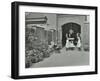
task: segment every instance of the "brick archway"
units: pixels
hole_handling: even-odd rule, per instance
[[[70,23],[66,23],[62,25],[62,46],[65,46],[66,42],[66,33],[70,33],[69,32],[70,29],[74,30],[75,35],[77,33],[81,33],[81,25],[73,22],[68,22]]]

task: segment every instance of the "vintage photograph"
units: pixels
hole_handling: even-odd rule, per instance
[[[48,77],[67,76],[80,75],[97,74],[98,72],[97,62],[98,54],[98,44],[97,40],[98,34],[97,30],[98,30],[97,24],[98,24],[97,17],[98,7],[94,6],[74,5],[53,4],[45,3],[23,2],[12,2],[11,6],[11,13],[12,17],[11,20],[12,24],[11,32],[12,30],[11,39],[11,50],[12,48],[11,55],[11,77],[14,79],[38,78]]]
[[[25,12],[25,68],[31,68],[48,67],[52,67],[69,66],[76,66],[89,65],[89,54],[90,56],[89,49],[89,15],[65,14],[47,13],[39,13],[29,12]]]

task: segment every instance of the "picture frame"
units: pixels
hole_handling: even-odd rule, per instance
[[[23,2],[18,2],[16,1],[11,3],[11,21],[12,25],[11,30],[11,72],[11,78],[16,79],[38,78],[49,77],[69,76],[78,75],[82,75],[97,74],[98,70],[97,69],[97,53],[98,49],[97,47],[98,43],[97,38],[98,37],[97,30],[97,21],[98,16],[97,15],[98,11],[96,6],[87,6],[75,5],[55,4],[43,3]],[[71,25],[72,29],[68,30],[68,37],[71,31],[72,32],[78,31],[77,35],[81,32],[78,32],[81,30],[82,37],[81,35],[80,35],[82,42],[81,42],[83,46],[81,46],[83,51],[79,52],[76,52],[77,55],[73,54],[69,54],[69,55],[66,53],[71,53],[71,52],[72,51],[64,52],[63,52],[65,56],[63,56],[62,51],[61,52],[61,53],[62,54],[58,54],[58,51],[57,52],[58,55],[54,56],[52,54],[50,57],[48,56],[45,57],[49,57],[44,61],[48,62],[46,66],[41,64],[43,67],[37,66],[34,69],[34,65],[33,66],[33,68],[30,68],[30,65],[29,60],[26,53],[27,53],[27,48],[29,49],[29,46],[27,46],[27,35],[31,35],[29,34],[32,30],[32,28],[43,27],[45,27],[45,26],[49,28],[44,28],[45,30],[49,30],[52,31],[50,28],[54,28],[57,33],[52,35],[52,37],[55,36],[54,38],[48,38],[49,42],[52,39],[53,41],[55,37],[57,39],[55,39],[52,44],[56,42],[57,42],[55,45],[54,51],[59,49],[57,47],[59,42],[61,45],[61,51],[65,45],[67,44],[64,38],[65,35],[67,38],[67,33],[66,35],[63,33],[65,29],[67,31],[66,27],[70,27]],[[35,35],[39,34],[36,38],[33,35],[29,37],[34,37],[30,39],[32,39],[37,40],[39,36],[40,37],[39,40],[41,39],[41,41],[45,41],[43,37],[45,34],[46,36],[46,32],[43,36],[40,34],[44,33],[38,34],[43,30],[40,28],[41,29],[37,28],[39,29],[36,31],[41,30]],[[42,54],[42,56],[45,54],[47,55],[47,52],[39,51],[37,53],[37,48],[33,48],[37,46],[33,46],[31,49],[36,51],[36,55],[37,54]],[[71,63],[72,60],[64,60],[64,61],[60,67],[60,61],[59,60],[62,60],[65,58],[66,59],[70,58],[75,60]],[[85,63],[84,65],[85,61],[82,61],[80,64],[78,59],[77,62],[76,59],[82,58],[80,59],[81,61],[83,57],[86,60],[87,57],[86,65]],[[52,57],[56,65],[49,64],[51,63],[50,61],[52,60],[46,60]],[[75,22],[80,23],[81,29],[79,29],[77,24],[75,24]],[[72,23],[62,25],[62,22],[63,23],[68,21],[69,23],[69,21]],[[31,30],[27,29],[27,27],[31,27]],[[70,41],[74,40],[71,38],[69,38]],[[67,45],[66,49],[64,48],[66,51],[68,47]],[[33,55],[35,52],[31,51]],[[36,60],[32,63],[35,64]],[[73,63],[74,62],[76,61],[76,65]],[[58,29],[62,26],[62,29]],[[88,41],[90,42],[88,43],[84,43]],[[49,43],[48,45],[47,43],[48,47],[50,47]],[[30,50],[28,50],[28,55],[30,51]],[[44,57],[40,57],[40,58],[44,59]],[[67,67],[67,61],[69,65]],[[40,62],[36,62],[39,65],[38,63],[42,63]],[[37,57],[33,57],[36,59],[37,58]],[[77,63],[79,63],[78,67],[77,64]],[[31,44],[32,45],[34,42],[31,43]],[[38,57],[39,58],[40,55],[38,55]],[[59,59],[57,61],[56,58]],[[75,52],[72,52],[72,53],[76,53]],[[55,14],[56,16],[56,17],[54,16]],[[65,27],[65,28],[63,27],[64,25]],[[87,33],[87,34],[84,33],[88,32]],[[51,35],[52,34],[48,35],[51,36]],[[42,37],[41,38],[40,36],[41,35]],[[61,56],[62,58],[62,59],[60,58]],[[64,62],[65,64],[65,65],[63,64]],[[71,48],[72,49],[73,45]],[[76,45],[75,48],[76,50]],[[74,26],[74,30],[73,28]],[[85,28],[86,26],[86,30]],[[89,33],[89,37],[88,35]],[[58,62],[58,66],[57,64]]]

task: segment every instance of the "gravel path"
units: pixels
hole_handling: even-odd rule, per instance
[[[47,58],[40,62],[32,65],[31,68],[42,67],[50,67],[63,66],[71,66],[84,65],[89,65],[89,52],[75,50],[71,51],[66,51],[64,47],[62,50],[61,48],[61,53],[55,53],[55,52],[48,58]]]

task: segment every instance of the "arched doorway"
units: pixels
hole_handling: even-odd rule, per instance
[[[65,46],[66,42],[66,33],[70,33],[69,32],[70,29],[74,30],[75,35],[77,33],[81,33],[81,25],[78,24],[73,22],[68,22],[70,23],[66,23],[62,25],[62,46]]]

